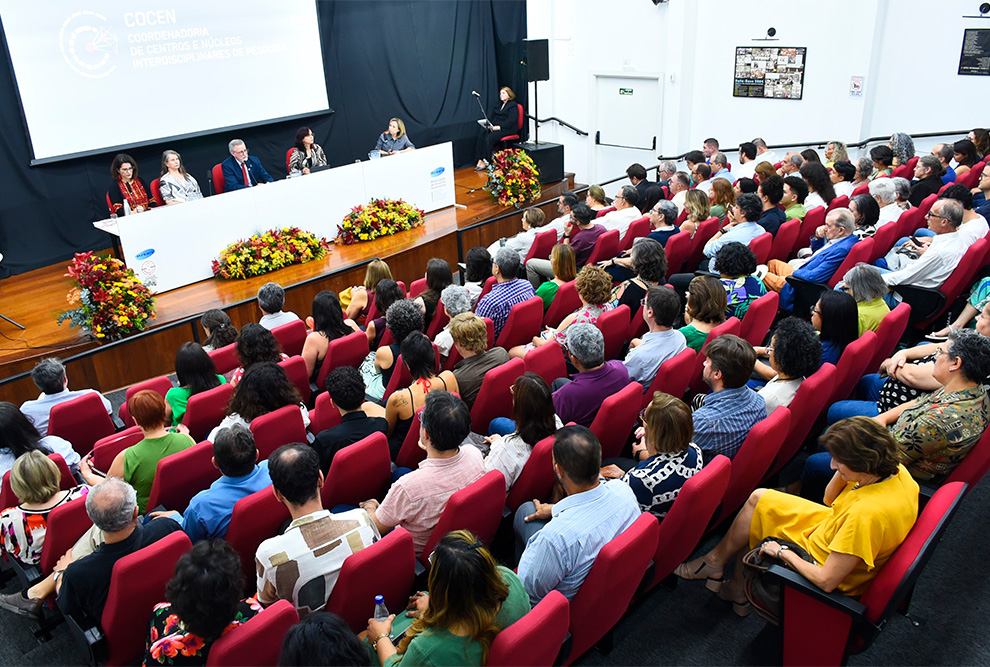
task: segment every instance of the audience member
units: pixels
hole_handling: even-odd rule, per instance
[[[871,265],[861,262],[852,267],[844,276],[842,289],[851,295],[856,301],[857,305],[859,332],[860,337],[866,330],[877,331],[884,317],[891,311],[883,298],[888,290],[878,269]]]
[[[656,184],[649,181],[647,171],[640,163],[635,163],[627,167],[626,174],[631,184],[636,189],[640,199],[644,197],[647,189]]]
[[[61,455],[71,470],[78,470],[80,457],[69,442],[57,436],[51,435],[42,436],[28,417],[9,402],[0,402],[0,477],[11,470],[16,460],[21,456],[31,451],[37,451],[43,454],[56,453]]]
[[[385,416],[389,429],[389,441],[392,460],[396,459],[409,431],[415,414],[424,404],[426,396],[432,391],[439,390],[458,392],[456,380],[451,371],[445,371],[438,376],[436,357],[432,344],[424,333],[412,332],[401,344],[401,359],[413,382],[410,386],[396,390],[387,400],[385,408]]]
[[[553,278],[540,284],[534,294],[544,301],[544,313],[548,310],[560,287],[576,278],[576,263],[573,250],[570,245],[559,243],[552,248],[550,255],[550,260]]]
[[[646,191],[644,195],[639,198],[636,208],[641,212],[640,217],[649,215],[650,210],[660,201],[666,200],[663,190],[655,184],[652,184]]]
[[[828,167],[830,180],[833,184],[833,188],[837,196],[843,196],[852,197],[852,193],[855,188],[853,181],[856,175],[856,167],[847,159],[841,161],[837,161],[832,165]]]
[[[447,358],[453,347],[453,341],[450,331],[450,319],[459,314],[473,310],[470,293],[464,287],[452,284],[443,289],[440,298],[440,304],[448,320],[446,325],[435,337],[433,342],[442,358]]]
[[[952,328],[974,327],[979,331],[981,321],[990,317],[990,312],[983,314],[990,299],[990,278],[983,278],[976,283],[971,290],[967,302],[959,316],[947,326],[926,336],[927,339],[939,342],[946,339],[949,332]],[[990,320],[986,319],[985,326],[990,327]],[[990,335],[989,327],[986,334]]]
[[[683,209],[687,213],[686,218],[681,222],[680,230],[690,232],[693,236],[700,224],[711,217],[710,200],[708,196],[700,190],[689,190],[686,194]]]
[[[788,153],[777,170],[777,175],[782,177],[793,176],[803,178],[801,170],[804,165],[804,158],[798,153]]]
[[[854,190],[862,186],[868,186],[871,180],[874,168],[872,160],[868,157],[863,156],[857,159],[855,163],[856,170],[854,175],[853,182]]]
[[[727,156],[721,152],[716,152],[710,156],[710,165],[713,172],[711,178],[713,182],[717,179],[725,179],[730,185],[735,182],[736,178],[729,170]]]
[[[757,258],[752,249],[738,242],[732,242],[724,245],[716,255],[712,268],[719,273],[720,280],[726,292],[727,301],[726,318],[731,317],[743,318],[752,302],[767,292],[757,274]]]
[[[671,178],[669,187],[670,195],[670,199],[677,207],[679,213],[684,210],[687,193],[690,187],[690,178],[688,174],[682,171],[677,171]]]
[[[524,262],[535,240],[537,233],[541,232],[546,220],[544,212],[539,208],[533,207],[525,210],[521,218],[522,231],[507,239],[503,238],[489,245],[488,252],[493,255],[497,253],[500,247],[507,247],[517,252],[521,262]]]
[[[658,166],[659,178],[657,184],[660,186],[669,188],[671,178],[676,171],[676,165],[674,161],[668,160],[660,162]]]
[[[367,266],[363,284],[345,289],[340,294],[340,302],[346,309],[346,318],[355,321],[367,315],[369,307],[376,295],[376,290],[380,282],[392,279],[391,270],[387,263],[381,259],[375,258]],[[386,310],[378,307],[379,312]]]
[[[572,212],[572,222],[567,228],[563,237],[563,243],[570,245],[574,251],[577,269],[583,268],[590,256],[599,237],[608,231],[605,227],[596,223],[591,210],[582,204],[578,204]],[[541,260],[531,260],[527,264],[528,274],[530,265],[539,270],[540,275],[546,275],[545,266]],[[630,189],[629,196],[634,197],[634,189]],[[621,195],[616,196],[622,202]],[[531,273],[530,280],[534,281]]]
[[[335,454],[346,447],[355,443],[376,432],[388,435],[388,422],[381,414],[381,407],[374,403],[365,401],[365,386],[359,371],[350,366],[341,366],[331,371],[327,377],[326,388],[333,405],[340,413],[341,419],[339,424],[316,435],[313,447],[320,457],[320,468],[325,476],[328,472]]]
[[[578,372],[573,379],[559,378],[553,382],[553,400],[556,412],[563,423],[573,422],[590,427],[604,399],[626,386],[630,382],[628,373],[621,360],[604,360],[604,339],[600,330],[592,324],[582,323],[573,325],[568,331],[567,346],[568,357]]]
[[[890,252],[876,263],[883,269],[890,269],[882,276],[887,286],[906,285],[927,288],[939,288],[958,265],[969,246],[969,239],[958,233],[963,217],[963,208],[957,201],[944,199],[936,201],[926,216],[929,230],[935,233],[935,237],[924,237],[917,243],[909,241]],[[917,259],[911,259],[910,255],[901,248],[917,254]]]
[[[93,393],[99,395],[107,411],[108,415],[112,414],[112,407],[109,400],[104,397],[93,389],[69,390],[65,366],[56,358],[46,358],[36,364],[31,372],[31,378],[38,389],[42,392],[38,398],[26,401],[21,405],[20,409],[32,422],[39,433],[47,434],[50,411],[55,406],[74,399],[86,394]]]
[[[649,238],[637,238],[634,243],[628,258],[618,258],[606,269],[613,280],[624,279],[622,283],[612,290],[610,308],[626,305],[630,311],[631,315],[635,316],[648,289],[663,282],[667,269],[667,262],[663,246],[656,240]],[[632,270],[627,272],[626,266]]]
[[[719,143],[717,139],[713,138],[708,138],[703,143],[702,152],[706,160],[710,161],[713,156],[719,151]]]
[[[326,612],[310,613],[288,629],[284,638],[278,662],[280,667],[342,666],[353,666],[370,667],[370,657],[361,642],[340,616]]]
[[[230,156],[221,163],[224,180],[224,191],[232,191],[275,181],[273,177],[267,172],[258,158],[248,155],[248,150],[244,142],[239,139],[232,139],[228,145]]]
[[[875,198],[868,194],[860,194],[851,197],[849,204],[849,210],[854,216],[856,226],[853,233],[860,239],[875,236],[880,213],[880,209]]]
[[[282,352],[278,341],[271,332],[260,324],[248,323],[243,328],[237,340],[237,352],[241,365],[232,374],[230,383],[236,387],[249,369],[256,363],[269,362],[278,362],[288,359],[287,355]]]
[[[775,236],[779,228],[786,220],[785,214],[779,207],[784,191],[784,182],[782,177],[772,176],[761,181],[758,191],[762,206],[762,212],[756,223],[766,231]]]
[[[822,344],[822,354],[821,363],[837,364],[847,345],[858,338],[858,309],[855,300],[851,295],[841,291],[827,290],[821,294],[818,301],[811,309],[811,323],[819,332],[819,338]]]
[[[902,132],[894,132],[891,137],[888,145],[894,153],[894,166],[906,165],[910,159],[915,156],[915,145],[910,135]]]
[[[759,183],[776,176],[780,176],[781,175],[770,162],[758,162],[755,171],[754,179]],[[800,172],[793,172],[793,176],[800,178]],[[785,158],[786,163],[787,158]]]
[[[955,182],[956,178],[956,174],[954,169],[951,165],[954,155],[954,151],[951,144],[939,143],[933,147],[930,154],[938,158],[944,172],[942,179],[943,184]]]
[[[836,196],[835,190],[825,167],[819,163],[804,164],[800,172],[808,187],[809,193],[804,204],[808,210],[819,206],[828,207]]]
[[[174,427],[182,423],[190,397],[227,383],[226,378],[218,373],[214,362],[207,352],[199,345],[193,342],[186,342],[177,351],[174,364],[178,386],[169,389],[165,395],[167,416]]]
[[[387,313],[391,305],[406,298],[404,290],[392,278],[385,278],[378,283],[373,296],[375,309],[378,316],[367,323],[366,332],[371,352],[376,353],[381,346],[381,342],[387,329]],[[485,265],[490,267],[490,257]],[[487,255],[483,248],[477,248],[483,252]]]
[[[848,151],[845,143],[840,141],[832,141],[827,144],[825,149],[826,167],[832,167],[835,163],[843,161],[848,161]]]
[[[359,369],[365,382],[368,399],[380,402],[395,370],[402,341],[411,333],[424,331],[423,311],[412,299],[401,299],[389,305],[386,315],[386,326],[392,337],[392,341],[388,346],[382,345],[375,351],[370,352]]]
[[[662,246],[666,245],[667,240],[681,231],[675,224],[678,215],[676,205],[667,200],[662,200],[657,202],[649,212],[651,224],[651,231],[647,238],[657,241]]]
[[[438,307],[442,291],[447,287],[453,284],[452,272],[447,261],[440,258],[432,258],[428,261],[425,275],[426,289],[413,300],[424,311],[424,331],[428,330]]]
[[[268,282],[258,290],[258,307],[262,314],[259,324],[270,331],[277,327],[300,319],[295,313],[283,311],[285,296],[284,288],[273,282]]]
[[[752,140],[752,144],[755,146],[757,154],[756,158],[757,162],[767,162],[771,164],[774,164],[780,160],[775,153],[767,147],[768,146],[763,138],[757,137]]]
[[[756,194],[758,189],[758,182],[751,178],[745,178],[745,177],[737,180],[733,187],[734,192],[737,196],[740,194]]]
[[[237,385],[225,411],[226,415],[219,425],[210,432],[207,439],[213,442],[220,431],[235,424],[247,426],[256,418],[289,405],[298,405],[304,427],[309,427],[310,417],[297,388],[288,379],[282,367],[272,362],[261,362],[251,366],[241,383]]]
[[[486,282],[492,275],[493,258],[485,247],[478,246],[469,250],[465,260],[466,271],[464,278],[464,286],[472,296],[472,304],[476,305]],[[558,235],[563,232],[558,231]]]
[[[767,383],[757,391],[765,399],[767,415],[771,414],[776,408],[789,406],[803,381],[819,368],[822,351],[822,345],[818,338],[818,333],[810,323],[796,317],[788,317],[781,321],[774,332],[769,347],[755,347],[757,357],[768,358],[769,365],[757,362],[754,372]]]
[[[805,164],[815,163],[816,164],[822,164],[821,159],[817,152],[814,148],[808,148],[801,151],[800,154],[805,161]]]
[[[206,335],[202,346],[205,352],[210,352],[236,342],[238,335],[238,329],[233,326],[229,317],[224,311],[217,309],[212,309],[207,311],[201,316],[200,323]]]
[[[943,169],[940,160],[932,155],[925,155],[920,158],[914,169],[914,175],[915,181],[910,190],[909,200],[913,206],[920,206],[922,201],[931,194],[937,194],[943,185],[942,178]]]
[[[740,164],[734,173],[737,180],[745,178],[752,179],[755,174],[755,169],[758,163],[756,160],[757,152],[756,146],[750,142],[745,142],[739,145],[738,152]]]
[[[727,212],[735,204],[736,193],[731,183],[726,179],[715,179],[712,188],[712,198],[710,203],[709,216],[719,218],[720,224],[724,224],[726,220]]]
[[[517,253],[507,248],[501,248],[497,254],[492,265],[492,271],[496,278],[496,283],[488,294],[479,301],[474,313],[481,317],[487,317],[493,321],[495,329],[495,338],[499,336],[513,306],[534,297],[534,285],[538,286],[541,280],[535,272],[529,276],[533,284],[517,277],[521,263]],[[527,263],[527,273],[533,263],[546,261],[549,266],[549,260],[533,260]],[[586,206],[578,205],[579,209],[590,211]]]
[[[804,179],[789,176],[784,179],[783,192],[781,203],[785,207],[784,212],[784,216],[786,220],[803,220],[807,212],[807,208],[805,204],[806,199],[809,192],[807,184]]]
[[[977,187],[973,188],[971,192],[974,200],[974,212],[984,217],[984,219],[990,220],[990,189],[990,165],[986,165],[983,170],[980,177],[977,182]]]
[[[684,314],[685,326],[678,330],[685,338],[687,346],[699,352],[706,341],[711,330],[726,319],[727,303],[727,293],[722,283],[713,276],[703,275],[692,278],[688,286]]]
[[[893,170],[892,168],[894,157],[893,151],[887,146],[876,146],[870,150],[870,158],[873,164],[874,170],[871,176],[871,181],[883,177],[890,177]]]
[[[599,185],[591,185],[586,195],[584,203],[597,213],[611,205],[611,201],[606,196],[603,188]]]
[[[955,142],[952,146],[956,163],[955,171],[957,179],[969,172],[972,167],[974,167],[979,160],[974,143],[968,139],[964,139]]]
[[[317,379],[329,348],[330,342],[361,330],[352,319],[345,319],[343,309],[336,293],[324,289],[314,297],[312,304],[312,317],[307,318],[307,324],[310,329],[303,346],[302,355],[311,381]]]
[[[963,184],[953,184],[946,188],[939,194],[938,199],[950,199],[959,203],[963,209],[962,222],[957,232],[965,239],[966,244],[971,245],[981,238],[985,238],[990,231],[986,217],[974,210],[974,196]]]
[[[487,336],[487,326],[482,318],[470,313],[464,313],[454,318],[451,323],[451,332],[456,350],[463,358],[452,369],[459,395],[469,408],[473,406],[481,387],[485,374],[489,371],[509,361],[508,353],[504,348],[498,347],[489,348],[489,342]]]
[[[559,216],[545,225],[545,229],[554,229],[558,235],[558,241],[561,241],[567,227],[571,222],[571,215],[573,208],[581,202],[578,197],[573,191],[566,191],[559,196],[557,206]]]
[[[639,382],[647,392],[662,363],[678,354],[686,348],[686,340],[682,333],[672,328],[680,309],[679,299],[671,288],[664,286],[650,286],[643,298],[642,315],[648,326],[648,331],[643,336],[632,340],[624,362],[630,381]]]
[[[702,163],[694,165],[691,173],[694,184],[694,188],[702,192],[708,196],[711,194],[711,168],[708,164]]]
[[[714,258],[721,247],[730,242],[736,241],[748,246],[751,241],[767,231],[758,222],[764,214],[763,202],[768,201],[765,195],[742,194],[737,197],[735,205],[731,208],[727,217],[729,222],[718,231],[704,246],[704,256],[710,260]],[[702,270],[707,270],[707,264],[703,261]],[[782,218],[784,212],[777,210]]]
[[[984,128],[976,128],[967,133],[967,139],[973,142],[978,157],[982,159],[990,156],[990,132]]]

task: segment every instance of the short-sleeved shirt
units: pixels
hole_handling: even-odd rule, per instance
[[[181,423],[187,408],[188,402],[192,394],[192,390],[188,387],[173,387],[166,392],[165,399],[171,407],[172,411],[172,425],[177,425]],[[217,374],[219,384],[226,384],[227,380],[224,376]]]
[[[720,281],[727,292],[727,302],[726,317],[736,317],[742,319],[753,301],[767,293],[762,281],[754,275],[735,278],[721,278]]]
[[[499,336],[513,306],[535,296],[532,284],[527,280],[515,279],[506,282],[496,283],[489,292],[478,303],[475,312],[479,317],[487,317],[493,321],[495,337]]]
[[[163,602],[155,606],[152,613],[146,645],[144,665],[162,664],[175,666],[184,665],[205,665],[214,640],[207,640],[188,631],[178,616],[171,611],[171,603]],[[253,617],[264,608],[252,597],[238,603],[234,617],[221,634],[221,637]]]
[[[648,390],[655,377],[660,366],[663,362],[675,356],[687,348],[685,336],[677,330],[668,329],[663,331],[647,332],[642,338],[642,344],[630,348],[623,363],[627,370],[630,380],[638,382],[643,386],[644,391]]]
[[[347,557],[375,543],[380,537],[376,526],[364,509],[356,509],[334,514],[328,510],[322,510],[294,519],[283,534],[266,540],[259,545],[256,555],[258,601],[266,605],[281,599],[292,601],[300,615],[323,610],[337,581],[342,564]]]
[[[689,324],[677,330],[685,337],[687,347],[688,347],[699,353],[708,337],[708,332],[701,331],[694,327],[693,324]]]
[[[526,443],[517,431],[493,441],[484,462],[486,471],[499,470],[505,478],[507,492],[511,489],[529,458],[536,443]],[[555,425],[558,430],[564,426],[561,420],[555,414]]]
[[[82,485],[70,489],[58,502],[43,510],[33,510],[25,509],[20,505],[4,509],[0,514],[0,548],[24,564],[39,564],[47,528],[47,519],[51,511],[87,494],[89,487]]]
[[[629,374],[621,360],[608,360],[599,368],[579,373],[569,382],[553,393],[552,397],[556,413],[564,423],[574,422],[584,426],[590,426],[598,412],[604,399],[620,390],[629,384]]]
[[[171,432],[159,438],[147,438],[128,448],[124,452],[124,479],[134,487],[137,493],[138,504],[140,513],[144,514],[158,466],[160,460],[172,454],[183,451],[196,443],[190,436],[177,432]]]
[[[540,297],[544,302],[544,311],[546,312],[549,308],[559,288],[558,284],[552,280],[541,283],[535,292],[535,295]]]
[[[865,302],[857,302],[859,334],[861,336],[866,330],[876,331],[883,319],[890,311],[889,307],[882,298],[878,298],[871,301]]]
[[[223,539],[229,527],[232,510],[237,501],[269,486],[271,482],[267,460],[256,465],[250,474],[237,477],[222,476],[212,483],[210,487],[197,493],[190,502],[188,507],[182,515],[182,526],[192,542],[207,539]]]
[[[780,380],[779,376],[775,376],[757,392],[763,397],[766,403],[766,411],[769,416],[777,407],[787,407],[793,400],[801,384],[806,378],[802,377],[786,380]]]
[[[684,483],[703,468],[703,456],[701,450],[693,443],[689,443],[688,448],[681,452],[659,453],[640,462],[620,479],[632,489],[643,512],[650,512],[662,520],[670,509]]]
[[[421,554],[451,495],[480,478],[485,472],[484,463],[480,450],[472,446],[461,446],[456,454],[448,458],[428,458],[420,462],[418,469],[399,478],[393,485],[376,511],[376,518],[381,525],[392,526],[400,525],[412,534],[416,553]]]
[[[482,353],[463,359],[454,366],[453,373],[458,385],[458,392],[468,407],[472,407],[479,392],[485,375],[488,371],[509,361],[508,353],[502,347],[495,347]]]
[[[295,321],[300,319],[294,312],[280,311],[276,313],[263,315],[259,320],[259,324],[268,330],[272,330],[278,327]]]
[[[575,255],[576,265],[578,269],[582,268],[588,260],[599,237],[609,231],[599,224],[594,224],[586,229],[577,228],[573,230],[570,240],[570,244]]]

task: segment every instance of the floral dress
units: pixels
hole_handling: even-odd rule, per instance
[[[163,602],[154,607],[149,628],[144,665],[205,665],[213,641],[207,641],[200,637],[185,630],[181,621],[176,614],[171,613],[171,603]],[[264,608],[253,597],[239,602],[233,621],[223,630],[221,637],[253,617]]]

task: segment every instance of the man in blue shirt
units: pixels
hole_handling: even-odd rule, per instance
[[[593,432],[582,426],[568,426],[556,431],[553,447],[553,463],[555,474],[566,492],[566,498],[554,504],[528,502],[520,506],[515,515],[514,524],[517,535],[517,552],[521,545],[526,545],[519,562],[518,574],[534,605],[553,590],[557,590],[570,600],[576,595],[588,574],[601,548],[628,528],[642,514],[635,495],[628,485],[616,482],[605,484],[600,482],[601,446]]]
[[[784,194],[784,179],[779,176],[773,176],[763,180],[759,185],[758,192],[762,206],[762,213],[757,222],[765,231],[775,236],[780,227],[786,220],[786,216],[779,206]]]
[[[955,181],[956,174],[954,168],[950,165],[951,161],[954,157],[954,150],[951,144],[939,143],[931,150],[931,155],[938,157],[945,172],[941,178],[944,185]]]
[[[495,337],[498,337],[507,319],[512,306],[527,300],[535,295],[531,282],[517,278],[521,262],[517,252],[507,247],[501,247],[493,261],[493,274],[496,279],[496,283],[487,295],[480,300],[476,307],[475,313],[480,317],[487,317],[493,321]]]
[[[662,363],[678,354],[686,348],[686,340],[682,333],[672,328],[675,320],[681,309],[679,298],[672,288],[662,287],[649,287],[643,309],[643,317],[650,329],[642,338],[631,341],[629,350],[624,361],[630,380],[638,382],[648,391]]]
[[[715,152],[710,159],[710,163],[713,173],[710,180],[721,178],[727,180],[731,185],[736,179],[728,168],[727,156],[721,152]]]

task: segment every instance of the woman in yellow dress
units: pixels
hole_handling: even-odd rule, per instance
[[[778,558],[824,591],[838,590],[849,596],[861,596],[878,572],[906,537],[917,518],[919,486],[897,459],[897,445],[886,429],[868,417],[853,417],[836,423],[819,440],[832,456],[835,473],[825,492],[823,505],[775,490],[759,489],[754,491],[719,544],[708,554],[679,566],[675,573],[684,579],[707,579],[707,587],[733,603],[735,612],[745,616],[750,610],[743,591],[742,565],[739,557],[733,579],[722,584],[723,568],[733,555],[755,547],[767,537],[779,538],[803,547],[816,562],[807,562],[774,539],[762,544],[762,553]]]

